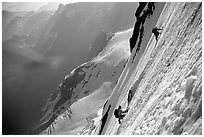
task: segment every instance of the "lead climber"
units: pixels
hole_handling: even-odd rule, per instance
[[[117,119],[118,117],[118,121],[120,125],[122,119],[124,118],[126,113],[128,112],[129,108],[127,108],[127,109],[123,111],[121,108],[121,106],[119,106],[118,109],[115,109],[114,114]]]
[[[155,36],[156,41],[158,41],[158,36],[162,33],[160,32],[159,31],[159,30],[163,30],[164,29],[160,29],[156,27],[155,26],[152,30],[152,32]]]

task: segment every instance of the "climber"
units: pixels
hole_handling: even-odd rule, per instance
[[[128,107],[130,103],[133,96],[132,91],[130,88],[128,95],[128,100],[127,98],[128,102]]]
[[[126,110],[122,111],[121,106],[119,106],[118,109],[115,109],[114,114],[117,119],[118,117],[118,121],[120,125],[122,119],[125,117],[125,113],[127,113],[129,109],[128,107]]]
[[[156,27],[155,26],[152,30],[152,32],[155,36],[157,42],[158,40],[158,36],[162,33],[158,31],[163,29],[160,29]]]

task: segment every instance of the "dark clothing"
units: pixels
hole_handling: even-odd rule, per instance
[[[123,111],[122,110],[120,105],[118,108],[119,109],[115,109],[114,114],[117,119],[118,117],[118,121],[120,125],[121,121],[125,116],[125,114],[123,114],[128,112],[128,109],[127,109]]]
[[[156,27],[152,29],[152,32],[155,36],[157,42],[158,38],[158,37],[161,33],[160,34],[159,30],[163,30]]]
[[[124,113],[123,115],[121,115],[118,119],[119,125],[121,122],[121,120],[125,117]]]

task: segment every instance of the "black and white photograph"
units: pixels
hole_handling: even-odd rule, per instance
[[[2,135],[202,135],[202,1],[183,1],[179,2],[161,1],[87,1],[51,1],[1,1],[2,7],[2,61],[2,106],[2,130]]]

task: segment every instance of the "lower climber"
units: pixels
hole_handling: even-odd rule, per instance
[[[122,119],[124,118],[126,113],[128,112],[129,108],[123,111],[121,108],[121,106],[119,106],[118,109],[115,109],[114,114],[117,119],[118,117],[118,121],[120,125]]]

